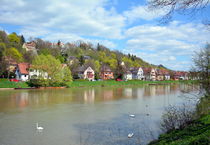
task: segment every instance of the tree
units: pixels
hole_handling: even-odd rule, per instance
[[[209,96],[210,94],[210,44],[207,44],[205,48],[201,49],[199,52],[195,53],[195,55],[193,59],[194,64],[194,68],[193,69],[197,72],[199,73],[199,78],[202,85],[202,88],[204,88],[206,92],[207,96]]]
[[[48,83],[44,83],[51,86],[58,86],[62,85],[66,83],[66,81],[70,81],[72,80],[71,75],[71,73],[68,67],[65,67],[63,68],[59,60],[58,60],[54,57],[52,55],[48,55],[46,56],[42,54],[37,56],[36,56],[32,63],[32,69],[34,69],[38,70],[43,73],[47,73],[48,74],[48,78],[46,79],[42,78],[38,78],[44,81]],[[40,85],[42,85],[41,83]]]
[[[9,42],[9,46],[12,47],[14,47],[20,51],[18,52],[22,52],[23,51],[21,42],[21,38],[15,33],[12,33],[8,35]]]
[[[210,0],[151,0],[147,2],[150,9],[155,10],[160,9],[164,9],[166,12],[165,16],[163,16],[162,21],[164,23],[169,22],[172,18],[175,12],[178,12],[180,14],[184,14],[182,15],[189,14],[196,14],[196,13],[201,11],[207,7],[210,2]],[[207,20],[206,24],[210,25],[210,22]]]
[[[5,43],[0,43],[0,62],[2,58],[5,50],[6,50],[6,46]]]
[[[2,42],[6,44],[10,43],[9,42],[7,35],[5,31],[0,31],[0,42]]]
[[[7,48],[5,51],[5,57],[7,58],[8,62],[7,61],[8,74],[8,78],[9,80],[10,73],[10,69],[11,61],[13,61],[13,60],[17,62],[17,63],[23,61],[23,56],[22,55],[16,48],[12,47],[11,48]]]
[[[81,55],[79,59],[79,63],[81,67],[85,62],[84,56]]]
[[[25,39],[23,35],[20,36],[20,42],[22,46],[25,42]]]

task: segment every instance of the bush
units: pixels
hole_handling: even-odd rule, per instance
[[[170,131],[174,129],[180,129],[185,127],[186,126],[195,119],[195,114],[191,107],[184,105],[180,107],[173,106],[169,106],[166,110],[166,114],[165,112],[162,117],[162,121],[161,126],[163,131]]]

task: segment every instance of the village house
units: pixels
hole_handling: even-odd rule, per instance
[[[157,74],[156,79],[158,81],[163,81],[164,80],[164,76],[163,71],[162,69],[157,69],[156,72],[156,76]]]
[[[93,81],[95,78],[95,73],[93,69],[89,66],[88,67],[82,66],[80,67],[78,67],[76,71],[77,74],[80,79],[86,79],[90,81]]]
[[[136,67],[138,68],[130,68],[130,70],[132,74],[132,79],[140,80],[144,80],[145,78],[143,70],[141,67]]]
[[[48,74],[49,73],[45,72],[35,69],[29,68],[29,74],[29,79],[38,79],[39,78],[48,79]],[[28,66],[30,67],[32,65]]]
[[[109,66],[105,65],[104,64],[101,68],[100,73],[100,78],[104,80],[113,79],[114,79],[114,74],[112,70],[111,70]]]
[[[25,49],[26,49],[27,52],[30,51],[35,54],[37,54],[36,45],[36,44],[33,40],[32,42],[28,42],[24,43],[22,47]]]
[[[152,68],[143,68],[143,72],[144,74],[145,80],[152,81],[156,81],[156,78],[157,74],[156,69]]]
[[[79,60],[74,56],[69,56],[67,59],[68,64],[71,65],[77,60]]]
[[[167,70],[162,70],[163,76],[164,76],[164,80],[170,80],[171,79],[170,74],[171,73]]]
[[[19,63],[17,66],[15,74],[16,74],[16,79],[20,81],[28,81],[29,77],[29,70],[28,72],[29,68],[29,63]]]
[[[130,70],[126,70],[124,74],[123,75],[124,80],[132,80],[132,72]]]
[[[189,78],[189,76],[187,72],[180,71],[176,71],[175,73],[174,71],[173,78],[175,80],[188,80]]]

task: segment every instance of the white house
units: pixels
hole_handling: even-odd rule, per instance
[[[29,79],[39,79],[37,78],[41,77],[45,79],[49,78],[48,77],[48,73],[47,72],[43,72],[35,69],[29,69]]]
[[[22,81],[27,81],[31,79],[36,79],[40,77],[44,78],[45,79],[49,78],[48,77],[48,73],[47,72],[43,72],[38,70],[32,69],[30,68],[30,64],[28,63],[19,63],[17,66],[15,73],[16,75],[16,79]]]
[[[27,81],[29,78],[29,74],[28,70],[29,68],[29,64],[27,63],[19,63],[17,66],[15,73],[16,75],[16,79],[20,81]]]
[[[130,68],[130,70],[132,74],[132,79],[143,80],[145,79],[144,73],[142,68],[140,67],[136,67],[138,68]]]
[[[80,67],[76,70],[76,71],[78,75],[79,78],[82,79],[88,79],[89,81],[93,81],[95,78],[95,73],[93,69],[89,66],[88,67],[82,66]]]
[[[132,75],[131,71],[127,70],[123,75],[123,78],[126,80],[132,80]]]

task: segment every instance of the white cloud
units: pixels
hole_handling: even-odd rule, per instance
[[[147,61],[154,64],[163,64],[170,68],[177,69],[185,69],[185,70],[190,68],[191,58],[194,52],[203,46],[210,40],[210,33],[204,28],[206,27],[201,24],[188,23],[184,24],[176,21],[166,26],[141,25],[139,26],[133,27],[129,29],[125,32],[126,37],[128,38],[125,49],[130,50],[135,54]],[[184,59],[186,63],[181,63]]]
[[[160,10],[155,11],[151,11],[146,7],[148,6],[140,6],[142,5],[133,7],[129,10],[124,12],[124,16],[128,19],[128,21],[132,22],[138,19],[148,20],[152,20],[160,17],[164,15],[165,13],[164,11]]]
[[[86,1],[80,0],[62,0],[58,1],[54,0],[38,0],[34,1],[20,0],[11,1],[3,0],[0,6],[0,22],[7,23],[17,25],[21,25],[24,30],[23,32],[27,31],[26,29],[30,27],[37,27],[43,30],[49,31],[50,30],[56,32],[60,32],[64,33],[65,32],[74,33],[78,35],[88,35],[95,36],[103,38],[114,38],[119,39],[122,35],[122,29],[125,25],[124,20],[125,18],[121,15],[117,14],[113,8],[107,11],[104,7],[107,1],[105,0],[90,0]],[[37,34],[40,32],[36,32]]]

